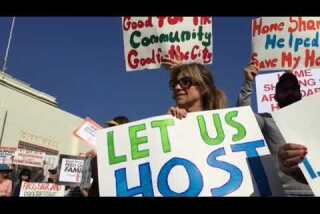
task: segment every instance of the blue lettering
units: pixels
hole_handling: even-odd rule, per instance
[[[265,147],[265,143],[264,140],[258,140],[256,141],[248,142],[240,144],[231,145],[231,150],[234,152],[246,152],[247,157],[248,159],[249,167],[251,168],[251,172],[256,182],[261,196],[271,196],[272,194],[271,190],[270,189],[267,177],[264,170],[263,165],[256,150],[256,148],[263,147]]]
[[[119,169],[115,171],[116,184],[116,188],[117,196],[127,197],[136,195],[141,194],[144,196],[154,197],[154,193],[152,185],[152,179],[150,165],[149,163],[147,163],[139,165],[139,173],[140,181],[141,185],[130,189],[128,189],[127,178],[126,173],[126,169],[124,168]]]
[[[313,179],[317,177],[317,176],[310,163],[307,158],[305,158],[302,163],[303,163],[308,173],[312,180]]]
[[[229,194],[237,190],[241,185],[243,180],[243,176],[241,170],[235,166],[229,163],[222,161],[216,159],[220,156],[224,156],[225,152],[224,148],[220,148],[210,153],[207,159],[207,162],[210,166],[218,168],[226,171],[230,173],[230,177],[228,181],[223,185],[217,188],[212,188],[211,191],[212,196],[224,196]]]
[[[271,39],[271,35],[269,33],[266,37],[265,49],[267,50],[269,47],[270,45],[272,49],[274,49],[276,44],[276,35],[273,35]]]
[[[198,168],[197,168],[195,164],[188,160],[180,158],[172,158],[162,167],[159,173],[158,179],[158,183],[157,183],[159,191],[163,196],[198,196],[200,193],[203,187],[203,180],[202,175]],[[178,166],[176,165],[180,165],[185,168],[188,175],[189,181],[189,185],[188,189],[181,193],[178,193],[171,190],[168,184],[168,176],[170,172],[173,167]]]

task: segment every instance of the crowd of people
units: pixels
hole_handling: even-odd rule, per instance
[[[169,70],[171,75],[169,85],[172,92],[172,96],[175,101],[176,105],[169,108],[168,113],[179,119],[185,118],[189,112],[195,112],[207,110],[214,110],[228,107],[228,101],[224,92],[218,88],[214,80],[212,73],[207,66],[199,63],[194,63],[184,64],[177,60],[163,59],[163,66]],[[270,114],[264,113],[262,114],[255,114],[258,123],[272,155],[276,167],[286,196],[312,196],[313,194],[298,166],[303,160],[307,152],[307,148],[299,144],[301,142],[286,142],[280,132]],[[299,83],[295,75],[288,71],[283,74],[276,85],[276,91],[275,98],[280,108],[285,107],[302,99]],[[89,187],[83,188],[80,186],[68,188],[66,196],[99,197],[99,189],[97,159],[97,155],[95,151],[89,151],[86,156],[90,163],[91,181]],[[14,182],[10,179],[11,169],[3,167],[0,171],[0,196],[19,196],[20,189],[22,181],[31,181],[31,171],[27,169],[22,169]],[[237,104],[241,106],[251,105],[252,86],[259,69],[251,62],[244,70],[244,83],[240,91]],[[125,116],[120,116],[106,123],[107,127],[115,126],[130,122]],[[57,183],[57,169],[51,169],[47,182]]]

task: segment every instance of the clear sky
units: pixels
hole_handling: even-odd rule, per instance
[[[169,75],[167,71],[163,69],[146,70],[128,73],[125,69],[124,49],[121,22],[121,17],[16,17],[14,32],[7,65],[9,74],[30,84],[34,88],[56,97],[60,108],[66,111],[81,117],[90,117],[102,125],[106,121],[118,115],[126,115],[132,121],[159,115],[165,114],[170,106],[174,105],[168,85]],[[213,73],[216,85],[224,91],[229,99],[229,107],[235,106],[237,96],[244,80],[243,69],[249,61],[251,49],[251,21],[253,17],[213,17],[213,50],[214,54],[213,63],[209,66]],[[2,65],[11,24],[11,17],[0,17],[0,61]],[[255,97],[253,97],[254,105],[256,111]]]

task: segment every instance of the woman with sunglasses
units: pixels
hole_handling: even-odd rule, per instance
[[[166,68],[171,71],[171,79],[169,83],[170,88],[173,93],[173,97],[176,102],[176,106],[169,109],[169,113],[176,117],[180,119],[186,117],[187,112],[194,112],[207,110],[211,110],[223,108],[227,107],[227,99],[223,91],[219,90],[215,85],[212,75],[206,66],[198,63],[182,64],[178,61],[167,60],[162,63]]]

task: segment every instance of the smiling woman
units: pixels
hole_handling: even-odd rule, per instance
[[[204,65],[196,63],[192,63],[190,64],[186,64],[175,67],[171,72],[170,86],[173,92],[173,98],[175,99],[177,107],[180,109],[184,109],[188,112],[193,112],[207,110],[211,110],[223,108],[227,107],[227,99],[223,91],[222,91],[215,86],[213,77],[208,68]]]

